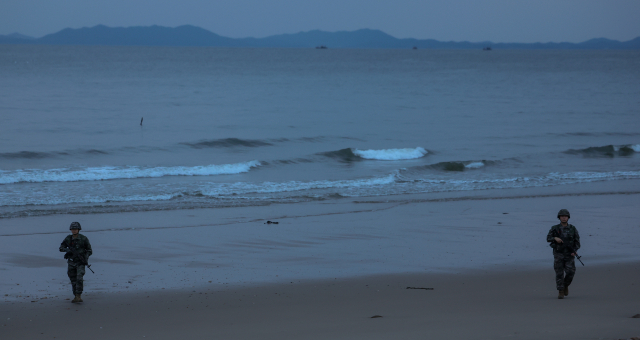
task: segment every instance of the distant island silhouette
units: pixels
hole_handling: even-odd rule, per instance
[[[199,27],[186,25],[173,28],[160,26],[112,27],[99,25],[77,29],[68,28],[39,38],[35,38],[16,33],[9,35],[0,35],[0,44],[77,45],[138,46],[200,46],[223,47],[265,47],[288,48],[315,48],[319,46],[330,48],[370,48],[393,49],[481,49],[485,48],[496,49],[640,49],[640,37],[624,42],[604,38],[592,39],[580,43],[556,42],[538,43],[496,43],[488,41],[478,42],[467,42],[440,41],[432,39],[415,39],[411,38],[399,39],[379,30],[363,29],[352,31],[327,32],[316,30],[291,34],[275,35],[263,38],[234,38],[224,37]]]

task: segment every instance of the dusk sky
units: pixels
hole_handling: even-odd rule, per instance
[[[101,24],[113,27],[143,26],[158,25],[172,27],[188,24],[198,26],[226,37],[259,37],[319,29],[325,31],[350,31],[364,28],[379,29],[398,38],[436,39],[446,41],[541,42],[578,42],[601,37],[624,41],[640,36],[640,0],[543,0],[531,1],[509,0],[440,0],[436,1],[422,0],[306,0],[237,0],[231,1],[185,0],[4,0],[0,2],[0,34],[19,33],[35,37],[40,37],[68,27],[73,28],[89,27]]]

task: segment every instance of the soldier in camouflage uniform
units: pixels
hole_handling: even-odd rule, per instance
[[[79,234],[82,226],[77,222],[72,222],[69,228],[73,234],[67,236],[61,244],[59,250],[66,253],[64,258],[67,259],[68,267],[67,274],[71,281],[74,297],[72,303],[83,302],[81,295],[83,291],[83,277],[85,273],[85,265],[92,254],[91,244],[86,236]],[[71,249],[77,250],[75,255]]]
[[[569,294],[568,286],[571,284],[576,271],[575,260],[576,253],[580,247],[580,238],[576,227],[568,223],[570,216],[568,209],[561,209],[557,216],[561,223],[553,226],[552,226],[547,236],[547,241],[553,249],[554,261],[554,267],[556,274],[556,284],[558,292],[558,299],[562,299]]]

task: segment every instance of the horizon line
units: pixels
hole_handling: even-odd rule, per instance
[[[23,39],[35,40],[70,29],[71,30],[89,29],[99,27],[128,29],[129,28],[146,28],[157,27],[174,29],[185,26],[198,28],[217,35],[224,38],[235,39],[263,39],[271,37],[287,35],[292,35],[317,31],[325,33],[338,33],[345,32],[347,33],[365,30],[381,32],[394,38],[400,40],[432,40],[440,42],[453,43],[468,43],[479,44],[483,43],[502,44],[579,44],[594,40],[598,40],[603,39],[611,41],[624,43],[639,39],[640,35],[625,41],[602,37],[595,37],[579,42],[555,41],[517,42],[497,42],[490,40],[479,41],[461,40],[439,40],[435,38],[399,38],[388,33],[380,29],[365,28],[361,28],[353,30],[346,30],[328,31],[320,29],[313,29],[305,31],[301,31],[290,33],[284,33],[274,34],[259,38],[250,36],[235,38],[224,36],[202,27],[190,24],[186,24],[175,26],[164,26],[156,24],[143,26],[144,25],[130,26],[110,26],[103,24],[97,24],[93,26],[85,26],[78,28],[66,27],[55,32],[46,34],[42,36],[38,37],[31,36],[17,32],[0,35],[0,36],[7,37],[18,35],[24,37]]]

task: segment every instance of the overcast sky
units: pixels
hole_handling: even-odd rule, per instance
[[[0,34],[19,33],[39,37],[67,28],[89,27],[101,24],[113,27],[143,26],[158,25],[172,27],[188,24],[198,26],[224,36],[233,37],[259,37],[318,29],[331,32],[344,30],[349,31],[364,28],[379,29],[398,38],[436,39],[446,41],[538,42],[578,42],[601,37],[624,41],[640,36],[640,0],[387,0],[131,0],[0,0]]]

